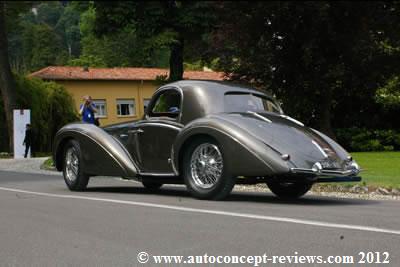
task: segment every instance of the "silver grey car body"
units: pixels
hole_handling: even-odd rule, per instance
[[[270,96],[260,91],[226,82],[196,81],[188,80],[168,84],[161,87],[155,92],[142,119],[101,128],[87,123],[71,123],[60,129],[55,138],[53,154],[56,166],[60,172],[63,168],[64,147],[68,140],[73,139],[80,143],[81,151],[82,171],[90,176],[102,175],[111,176],[118,176],[140,180],[148,179],[163,183],[182,183],[181,174],[184,151],[193,140],[202,137],[212,138],[223,149],[224,163],[233,177],[239,177],[235,183],[256,183],[271,180],[286,182],[305,180],[311,182],[359,181],[359,167],[347,152],[333,140],[316,130],[306,127],[300,122],[283,114],[277,102]],[[152,111],[160,97],[168,93],[179,97],[179,105],[174,113],[153,113]],[[251,97],[266,99],[273,107],[273,112],[250,107],[246,110],[247,103]],[[235,101],[240,107],[235,111]],[[238,101],[245,102],[242,106]]]

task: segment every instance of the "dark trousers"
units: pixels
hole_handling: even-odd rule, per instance
[[[26,143],[25,146],[26,146],[25,151],[24,159],[25,158],[26,158],[28,154],[29,149],[31,149],[31,156],[32,154],[31,144]]]

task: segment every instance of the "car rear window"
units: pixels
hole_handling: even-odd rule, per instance
[[[224,100],[225,112],[236,112],[259,111],[265,111],[277,113],[281,112],[279,105],[273,100],[261,95],[249,93],[235,92],[225,93]]]

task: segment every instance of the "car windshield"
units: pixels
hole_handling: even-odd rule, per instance
[[[227,112],[236,112],[259,111],[265,111],[272,112],[280,114],[281,110],[277,103],[270,99],[261,95],[252,94],[248,93],[227,93],[224,98],[225,110]]]

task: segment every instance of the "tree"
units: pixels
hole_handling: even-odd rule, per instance
[[[382,104],[385,108],[390,109],[396,109],[400,108],[400,78],[399,76],[395,76],[390,79],[389,79],[385,85],[377,90],[376,95],[376,99],[378,103]]]
[[[33,70],[37,70],[41,68],[46,67],[50,65],[63,65],[66,61],[68,57],[67,53],[62,44],[61,37],[57,35],[53,28],[46,24],[39,24],[34,26],[33,33],[35,39],[33,43],[32,52],[31,67]]]
[[[399,43],[399,10],[397,2],[342,2],[318,1],[292,2],[221,2],[218,9],[220,23],[212,36],[212,45],[210,49],[210,55],[219,57],[219,66],[235,80],[243,80],[272,91],[281,100],[287,112],[318,128],[329,135],[334,136],[332,124],[353,123],[374,119],[375,107],[374,97],[376,88],[399,69],[398,60],[400,55],[395,51],[388,52],[384,44],[397,47]]]
[[[166,49],[155,49],[156,44],[156,40],[143,40],[138,38],[135,28],[127,26],[116,31],[99,36],[95,35],[96,11],[90,2],[89,5],[80,8],[81,12],[79,25],[81,38],[81,53],[79,58],[70,60],[67,64],[78,66],[118,67],[125,66],[161,67],[168,67],[168,59],[165,58]]]
[[[62,13],[57,22],[57,23],[54,27],[58,35],[62,37],[63,42],[67,48],[68,52],[68,59],[79,57],[80,53],[80,28],[79,30],[80,13],[77,9],[76,4],[70,3],[64,8]]]
[[[0,87],[5,113],[8,131],[10,150],[11,152],[13,149],[13,110],[16,106],[16,92],[15,94],[16,87],[14,78],[12,74],[9,62],[8,55],[8,45],[6,29],[6,1],[0,1]]]
[[[80,39],[79,24],[80,12],[77,7],[81,3],[73,2],[64,7],[60,2],[36,2],[32,4],[32,8],[22,10],[12,18],[12,27],[9,27],[8,35],[9,43],[9,54],[12,70],[18,73],[27,73],[49,65],[61,65],[66,63],[70,59],[79,57],[80,53]],[[13,2],[10,6],[17,6],[20,2]]]
[[[146,40],[151,40],[151,43],[158,44],[159,47],[168,46],[170,51],[169,62],[170,69],[169,80],[171,81],[183,79],[183,65],[184,49],[186,45],[190,45],[195,42],[201,39],[202,35],[210,29],[214,23],[213,8],[215,3],[198,1],[194,2],[179,1],[114,1],[112,2],[95,2],[96,14],[96,30],[97,34],[102,35],[117,31],[128,26],[136,31],[138,38]]]

